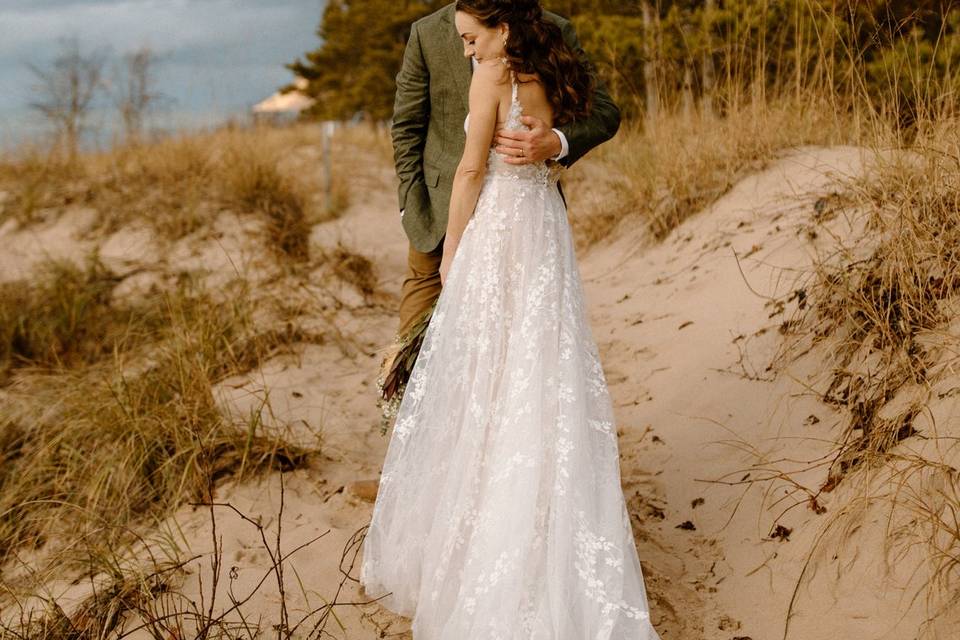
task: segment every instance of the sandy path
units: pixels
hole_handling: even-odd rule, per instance
[[[831,515],[815,514],[788,482],[725,485],[713,481],[736,482],[764,476],[776,460],[794,460],[786,468],[799,468],[831,451],[828,439],[841,419],[810,390],[822,386],[824,346],[786,368],[767,370],[784,340],[777,329],[786,316],[773,310],[766,296],[782,296],[802,285],[814,252],[829,244],[807,237],[816,200],[833,192],[836,178],[864,171],[860,150],[851,148],[803,148],[787,154],[767,170],[747,178],[707,210],[690,219],[660,245],[639,250],[629,230],[622,227],[615,243],[594,249],[582,262],[598,340],[625,435],[622,441],[624,487],[638,517],[644,518],[644,488],[655,497],[654,507],[663,510],[663,521],[648,517],[640,532],[639,548],[661,606],[668,638],[783,638],[787,610],[809,550]],[[789,638],[912,638],[922,613],[909,607],[910,588],[918,586],[904,571],[884,576],[877,513],[868,534],[827,547],[838,552],[813,562],[822,570],[798,592]],[[796,473],[794,479],[815,491],[826,473],[822,470]],[[820,499],[828,509],[850,497],[844,490]],[[788,541],[768,537],[778,523],[792,531]],[[850,234],[840,220],[835,232]],[[696,529],[676,528],[686,521]],[[702,633],[694,621],[702,618]]]
[[[767,171],[748,178],[707,211],[691,219],[659,246],[644,247],[641,234],[624,225],[612,241],[599,244],[580,258],[596,338],[601,350],[619,422],[623,484],[649,589],[654,621],[664,638],[767,638],[782,633],[784,614],[801,558],[786,551],[803,545],[763,539],[771,532],[773,515],[759,489],[738,504],[744,489],[708,483],[757,461],[720,442],[738,437],[756,443],[815,412],[828,419],[816,399],[787,400],[796,387],[790,376],[775,377],[763,370],[779,346],[778,317],[771,318],[763,296],[788,292],[789,276],[782,269],[808,266],[809,258],[796,230],[806,221],[815,199],[831,190],[831,171],[858,171],[858,151],[805,149],[793,154]],[[353,481],[377,477],[388,440],[379,436],[371,396],[377,358],[368,357],[389,340],[395,319],[387,310],[362,316],[349,330],[367,347],[367,357],[347,358],[331,349],[307,349],[298,366],[267,367],[258,386],[273,390],[274,400],[287,388],[300,390],[298,404],[291,403],[282,417],[288,421],[320,413],[327,460],[311,476],[333,491]],[[314,237],[336,238],[376,259],[382,273],[402,268],[406,243],[383,224],[382,209],[392,212],[392,177],[388,170],[362,179],[363,202],[335,225],[333,235],[319,229]],[[343,541],[367,521],[369,504],[353,497],[348,490],[324,496],[324,508],[337,518],[303,504],[304,518],[317,522],[336,521]],[[400,631],[406,623],[375,607],[367,607]],[[815,515],[810,512],[789,524],[800,532]],[[398,294],[399,279],[380,282],[389,293]],[[741,256],[741,266],[755,293],[745,284],[733,252]],[[804,454],[815,455],[815,446],[805,441]],[[765,452],[773,456],[782,444],[770,444]],[[891,622],[875,616],[870,628]],[[886,603],[876,601],[876,613],[882,614]]]
[[[324,455],[310,470],[293,473],[287,479],[287,504],[284,529],[292,547],[330,528],[329,534],[297,555],[292,563],[309,592],[330,597],[337,589],[341,575],[338,568],[341,552],[353,535],[369,521],[372,495],[357,496],[350,488],[354,481],[377,480],[389,439],[379,433],[373,390],[380,350],[392,340],[397,316],[389,303],[378,309],[365,308],[355,296],[356,308],[345,310],[341,330],[360,348],[347,356],[335,345],[309,346],[297,355],[274,359],[252,378],[227,380],[221,386],[226,405],[242,416],[261,404],[267,394],[271,405],[267,423],[291,425],[303,443],[319,439]],[[312,235],[315,245],[328,248],[340,243],[376,261],[380,286],[396,303],[406,257],[407,243],[395,218],[394,179],[390,166],[371,162],[366,170],[352,179],[353,205],[343,218],[317,227]],[[683,619],[682,611],[702,607],[702,600],[688,584],[671,584],[674,574],[687,574],[691,570],[683,556],[669,545],[656,551],[666,562],[653,565],[649,583],[658,626],[675,630],[664,637],[690,637],[685,630],[700,629],[700,621]],[[408,637],[409,621],[374,605],[338,608],[345,638]],[[248,513],[275,520],[278,501],[278,480],[275,475],[261,486],[223,487],[220,497]],[[633,510],[659,503],[658,481],[640,466],[639,456],[624,456],[624,478]],[[258,578],[264,568],[264,554],[241,553],[242,549],[257,547],[257,531],[243,528],[230,513],[217,513],[241,534],[224,552],[242,567],[239,574]],[[177,518],[191,553],[209,553],[212,548],[208,513],[184,513]],[[277,588],[267,584],[251,610],[276,618]],[[624,448],[635,453],[658,447],[648,438],[638,438],[631,428],[622,429]],[[644,519],[633,522],[643,549],[654,549],[657,543]],[[346,581],[339,601],[365,601],[354,581]],[[289,588],[286,595],[291,606],[306,610],[313,601]],[[182,587],[185,593],[199,597],[200,584],[192,577]],[[631,391],[623,387],[614,400],[619,406]],[[341,292],[341,299],[350,300],[349,292]],[[351,576],[358,576],[359,559]]]

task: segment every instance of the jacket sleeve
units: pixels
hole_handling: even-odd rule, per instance
[[[430,113],[429,86],[429,74],[423,57],[417,23],[414,23],[404,53],[401,68],[396,78],[396,91],[391,133],[396,171],[399,179],[399,205],[405,215],[413,210],[413,215],[418,215],[424,207],[430,208],[423,171],[423,153]]]
[[[587,66],[596,81],[596,88],[591,115],[557,128],[567,137],[570,153],[559,162],[567,168],[592,149],[613,137],[619,128],[621,117],[619,108],[608,93],[606,88],[582,47],[572,23],[565,21],[562,25],[564,39]]]

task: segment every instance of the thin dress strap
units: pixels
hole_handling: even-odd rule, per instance
[[[512,68],[510,72],[512,87],[511,100],[511,104],[507,121],[505,126],[511,129],[522,129],[523,127],[521,120],[522,112],[522,107],[519,102],[517,74]]]

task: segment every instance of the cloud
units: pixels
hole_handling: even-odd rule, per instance
[[[0,112],[25,107],[32,77],[24,64],[29,61],[43,67],[57,54],[60,38],[76,36],[84,50],[104,49],[118,55],[147,45],[160,56],[159,89],[184,106],[206,109],[248,104],[260,99],[291,79],[283,65],[318,45],[316,33],[325,0],[1,0],[0,19],[5,36],[0,41],[0,85],[8,89],[0,94]]]
[[[202,4],[217,0],[156,0],[20,0],[4,0],[4,6],[0,13],[13,12],[44,12],[72,7],[80,5],[101,9],[123,4],[137,4],[141,5],[150,4],[158,5],[167,4],[175,4],[183,6]],[[252,6],[266,4],[265,0],[232,0],[229,4],[236,6]],[[272,0],[271,5],[303,5],[302,0]]]
[[[49,44],[64,36],[75,35],[92,44],[109,44],[121,51],[149,44],[160,51],[179,51],[191,47],[209,47],[218,45],[281,44],[286,37],[305,32],[303,19],[312,16],[307,33],[313,33],[319,21],[322,3],[317,0],[288,0],[284,2],[261,2],[230,0],[41,0],[41,7],[31,6],[25,10],[12,10],[6,6],[0,9],[0,24],[4,25],[5,36],[0,42],[0,59],[37,55],[47,49]]]

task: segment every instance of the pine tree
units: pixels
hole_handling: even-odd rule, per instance
[[[448,0],[330,0],[317,33],[322,42],[319,48],[305,54],[305,61],[298,60],[284,66],[309,81],[304,92],[317,100],[304,116],[325,119],[348,119],[360,114],[372,121],[388,120],[392,115],[395,82],[412,22],[446,4]]]
[[[892,100],[906,120],[923,102],[953,95],[960,62],[960,7],[945,13],[940,0],[864,0],[850,4],[825,0],[543,0],[544,7],[572,20],[584,47],[613,96],[627,117],[653,116],[659,107],[670,110],[683,103],[721,112],[744,96],[759,99],[789,92],[797,95],[814,85],[839,96],[867,94]],[[412,21],[446,5],[450,0],[330,0],[317,33],[323,44],[286,68],[308,79],[307,92],[318,100],[306,117],[346,119],[360,112],[373,121],[391,118],[396,77]]]

